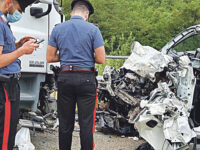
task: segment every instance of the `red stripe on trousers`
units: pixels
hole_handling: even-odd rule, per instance
[[[93,114],[93,135],[95,131],[95,126],[96,112],[96,108],[98,96],[97,89],[96,91],[96,95],[95,106]],[[94,150],[95,146],[94,139],[93,140],[93,150]]]
[[[8,94],[5,88],[4,89],[5,94],[6,98],[5,107],[5,111],[4,126],[4,130],[3,139],[2,150],[8,150],[8,142],[10,129],[10,125],[11,109],[11,104],[8,97]]]

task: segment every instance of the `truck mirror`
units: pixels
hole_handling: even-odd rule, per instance
[[[51,12],[52,8],[52,5],[50,4],[48,4],[48,9],[44,12],[43,13],[43,9],[39,7],[31,7],[30,12],[31,16],[35,16],[36,18],[40,18],[47,15]]]
[[[31,7],[30,10],[30,14],[31,16],[35,16],[35,17],[41,14],[43,14],[43,9],[39,7]]]

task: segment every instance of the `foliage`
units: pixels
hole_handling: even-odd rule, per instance
[[[135,38],[133,36],[131,31],[128,37],[129,38],[125,38],[124,34],[118,37],[116,36],[112,36],[110,40],[105,40],[105,47],[106,49],[110,49],[110,55],[113,56],[129,56],[130,54],[130,49],[131,45],[133,42]],[[105,64],[103,65],[96,65],[96,66],[99,70],[99,74],[102,75],[103,70],[106,65],[112,66],[116,68],[116,69],[120,68],[123,64],[125,60],[113,59],[107,59]]]
[[[200,35],[196,36],[194,36],[189,38],[177,45],[174,49],[174,50],[178,52],[189,51],[196,51],[199,47],[200,49]]]
[[[110,39],[113,35],[117,36],[123,34],[125,37],[129,35],[130,32],[132,32],[136,39],[138,41],[144,45],[148,45],[153,47],[157,49],[161,49],[170,39],[184,29],[190,26],[195,24],[200,23],[200,9],[199,0],[180,0],[176,1],[172,0],[130,0],[103,0],[99,1],[95,0],[91,0],[96,8],[94,16],[92,16],[91,21],[98,23],[103,35],[105,39]],[[110,52],[110,48],[106,51]]]

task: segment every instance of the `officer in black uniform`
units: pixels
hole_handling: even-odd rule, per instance
[[[60,62],[61,66],[61,70],[58,76],[58,106],[59,128],[59,146],[60,150],[70,150],[72,141],[72,133],[74,128],[75,112],[75,107],[77,103],[78,109],[78,114],[80,129],[81,146],[81,150],[90,150],[94,149],[94,143],[93,136],[95,128],[96,106],[97,99],[96,90],[97,87],[95,73],[95,62],[101,64],[105,63],[105,55],[104,42],[102,36],[98,27],[91,23],[87,22],[89,17],[94,11],[94,10],[91,4],[88,0],[74,0],[71,5],[72,9],[71,15],[71,19],[63,23],[56,26],[52,31],[47,52],[47,62]],[[59,51],[59,54],[56,52]]]
[[[16,131],[16,127],[18,122],[18,115],[20,96],[20,91],[18,82],[20,74],[20,62],[17,58],[25,54],[30,54],[40,45],[34,44],[35,40],[31,39],[33,37],[26,37],[22,38],[19,42],[15,43],[15,38],[12,33],[10,29],[9,23],[13,23],[21,19],[22,15],[21,15],[25,10],[26,7],[34,2],[36,0],[0,0],[0,150],[11,150],[13,149]]]

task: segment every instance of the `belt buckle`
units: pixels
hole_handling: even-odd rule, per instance
[[[69,68],[70,72],[71,71],[73,70],[73,66],[70,65]]]

